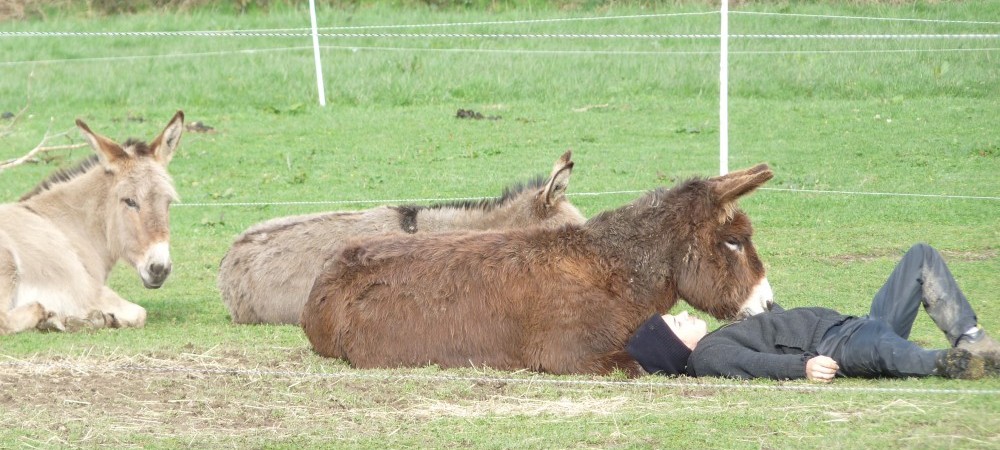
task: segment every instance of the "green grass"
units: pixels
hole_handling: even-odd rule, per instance
[[[487,369],[363,371],[314,356],[296,326],[231,326],[214,286],[218,263],[234,236],[254,223],[277,216],[369,206],[349,201],[496,196],[505,185],[547,172],[556,156],[572,148],[576,164],[570,197],[587,216],[622,204],[653,187],[718,171],[717,42],[697,39],[475,39],[323,38],[327,108],[317,106],[310,49],[234,54],[237,50],[309,46],[309,38],[4,37],[0,39],[0,110],[24,113],[13,124],[0,120],[0,161],[22,155],[47,132],[70,132],[50,143],[82,143],[72,121],[82,116],[95,131],[117,139],[153,137],[177,109],[216,129],[213,133],[186,133],[170,169],[183,202],[172,210],[173,276],[161,290],[145,291],[131,269],[118,266],[109,285],[150,312],[146,329],[60,334],[29,333],[0,337],[0,359],[65,364],[77,370],[0,367],[0,446],[229,447],[733,447],[990,447],[1000,444],[1000,395],[926,393],[919,390],[1000,390],[1000,380],[836,380],[837,391],[789,391],[809,383],[756,381],[744,388],[704,386],[727,380],[647,380],[623,385],[553,384],[592,378],[498,373]],[[996,70],[997,51],[928,51],[996,47],[996,40],[732,40],[730,169],[768,161],[777,173],[767,187],[742,201],[778,300],[786,307],[819,305],[861,315],[896,261],[911,244],[923,240],[942,250],[985,327],[1000,334],[1000,176],[1000,71]],[[544,7],[525,2],[509,8],[392,7],[364,2],[355,7],[320,10],[321,24],[332,26],[450,23],[711,11],[701,3]],[[77,14],[49,14],[47,20],[0,23],[0,31],[122,31],[304,28],[309,22],[303,10],[287,7],[236,16],[224,8],[92,18]],[[433,33],[677,34],[717,32],[717,15],[361,31]],[[995,26],[732,15],[731,33],[996,33]],[[754,3],[739,10],[1000,22],[996,1],[904,4]],[[46,155],[44,162],[0,172],[0,200],[13,201],[51,172],[89,154],[83,149]],[[122,365],[278,370],[286,375],[123,370]],[[931,321],[921,315],[911,338],[931,348],[946,345]],[[202,56],[21,63],[15,62],[213,52]],[[503,117],[493,122],[454,119],[460,107]],[[399,380],[399,376],[487,376],[488,381]],[[927,196],[863,195],[843,192],[918,194]],[[798,55],[744,52],[806,50]],[[349,202],[306,205],[282,204],[295,201]],[[507,378],[541,380],[530,383],[489,380]]]

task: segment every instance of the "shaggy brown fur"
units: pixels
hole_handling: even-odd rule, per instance
[[[349,240],[386,234],[401,235],[438,231],[464,229],[482,230],[561,226],[568,223],[579,224],[584,222],[584,216],[564,197],[573,165],[570,152],[565,152],[555,163],[549,179],[539,178],[529,184],[506,189],[501,197],[473,202],[459,202],[428,207],[418,206],[382,207],[352,212],[335,212],[273,219],[253,226],[238,237],[221,262],[217,284],[234,323],[297,324],[313,283],[322,269],[322,262],[341,249]]]
[[[670,189],[658,189],[621,208],[598,215],[582,225],[568,225],[559,229],[436,233],[404,239],[383,238],[348,246],[317,280],[302,315],[302,325],[316,352],[324,356],[342,358],[359,368],[435,365],[446,367],[481,365],[502,369],[527,369],[561,374],[576,373],[606,374],[618,368],[633,376],[642,370],[624,351],[628,337],[653,313],[666,313],[681,296],[691,305],[724,320],[762,311],[772,302],[763,267],[752,243],[750,221],[734,202],[772,178],[772,170],[765,165],[709,179],[693,179]]]

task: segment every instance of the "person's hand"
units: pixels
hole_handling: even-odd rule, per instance
[[[808,360],[806,364],[806,378],[811,381],[827,383],[833,380],[839,367],[836,361],[829,357],[825,356],[817,356]]]

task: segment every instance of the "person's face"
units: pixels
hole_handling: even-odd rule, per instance
[[[705,321],[693,316],[689,316],[687,312],[685,311],[675,315],[662,315],[663,319],[674,334],[688,347],[693,350],[697,344],[707,333],[707,325]]]

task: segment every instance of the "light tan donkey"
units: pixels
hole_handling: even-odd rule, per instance
[[[76,122],[86,140],[96,153],[72,169],[57,172],[15,203],[0,205],[0,334],[15,333],[36,327],[53,330],[70,330],[80,327],[142,327],[146,319],[145,309],[122,298],[106,285],[107,277],[117,261],[124,260],[136,269],[146,288],[159,288],[171,272],[169,248],[169,206],[177,197],[167,167],[179,144],[183,131],[183,113],[179,110],[163,131],[150,144],[130,139],[121,145],[93,132],[81,119]]]
[[[430,206],[384,206],[361,211],[333,212],[277,218],[253,226],[239,236],[222,260],[218,277],[218,287],[234,323],[298,324],[302,310],[314,281],[327,257],[354,239],[386,234],[407,234],[464,229],[470,230],[515,229],[538,227],[555,228],[563,225],[584,223],[585,218],[566,198],[565,194],[573,166],[571,152],[567,151],[555,163],[548,179],[539,178],[528,184],[508,188],[501,197],[475,202],[459,202]]]

